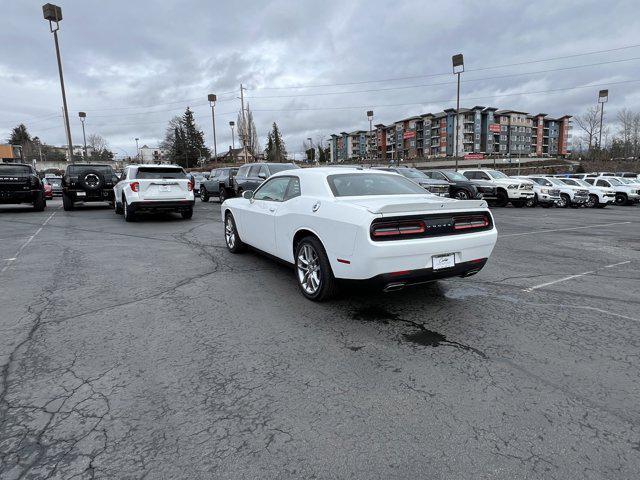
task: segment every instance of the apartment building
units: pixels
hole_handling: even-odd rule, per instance
[[[376,157],[385,160],[410,161],[415,159],[475,154],[505,156],[565,156],[570,153],[571,117],[567,115],[553,119],[544,113],[535,115],[515,110],[500,110],[494,107],[477,106],[461,109],[457,112],[452,108],[436,113],[428,113],[403,119],[390,124],[376,124],[375,129],[370,135],[368,131],[343,132],[330,136],[331,161],[338,162]],[[456,136],[456,118],[459,126]]]

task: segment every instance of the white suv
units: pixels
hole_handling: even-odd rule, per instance
[[[609,187],[615,189],[615,203],[618,205],[634,204],[640,202],[640,190],[639,188],[625,183],[614,177],[605,176],[607,177],[589,177],[584,179],[589,183],[598,187]]]
[[[176,165],[133,165],[125,167],[121,180],[114,186],[115,200],[115,213],[123,213],[126,221],[134,221],[138,212],[161,211],[179,212],[184,219],[190,219],[193,214],[193,209],[195,201],[193,189],[193,185],[182,168]]]
[[[583,179],[573,178],[558,178],[564,183],[571,186],[586,188],[589,192],[589,199],[585,205],[587,207],[603,208],[615,201],[615,191],[611,188],[591,185]]]
[[[533,182],[529,180],[512,178],[501,172],[496,170],[486,169],[469,169],[458,171],[470,180],[483,180],[491,182],[497,189],[497,199],[495,203],[499,206],[505,206],[510,202],[515,207],[521,207],[525,206],[526,202],[534,197]]]
[[[589,191],[584,187],[579,187],[568,185],[560,180],[559,178],[541,175],[528,175],[527,178],[536,179],[545,179],[552,184],[554,188],[560,190],[560,199],[557,203],[557,206],[563,208],[569,207],[576,208],[586,204],[589,199]]]
[[[535,207],[536,205],[540,205],[545,208],[551,207],[557,204],[561,200],[560,195],[560,190],[545,178],[528,176],[529,177],[512,177],[521,179],[524,178],[533,182],[534,198],[527,201],[527,207]]]

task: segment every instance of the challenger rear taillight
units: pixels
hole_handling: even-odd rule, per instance
[[[390,222],[374,224],[371,229],[371,236],[374,238],[415,235],[421,234],[425,232],[425,224],[421,221],[403,221],[401,222]]]
[[[489,226],[489,221],[487,217],[482,215],[476,215],[476,216],[454,217],[454,230],[467,230],[483,228]]]
[[[135,181],[130,183],[130,187],[133,192],[138,192],[139,190],[139,182]]]

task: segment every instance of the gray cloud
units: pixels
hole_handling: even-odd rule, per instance
[[[463,106],[487,105],[553,114],[578,114],[594,102],[598,87],[543,94],[515,94],[640,79],[640,60],[549,72],[542,71],[640,57],[640,48],[488,70],[482,68],[638,44],[638,4],[634,1],[609,1],[467,2],[275,1],[268,2],[152,1],[68,1],[60,2],[64,14],[60,34],[74,140],[81,138],[77,111],[86,110],[88,131],[103,134],[118,153],[135,151],[134,136],[153,146],[162,139],[167,121],[190,105],[211,143],[210,111],[206,99],[207,93],[218,92],[217,118],[219,150],[226,149],[231,141],[228,121],[237,119],[239,82],[251,88],[246,92],[263,142],[272,121],[280,124],[290,151],[297,151],[306,137],[320,138],[337,131],[368,128],[365,111],[373,105],[376,124],[450,107],[455,96],[454,78],[449,73],[451,55],[463,51],[467,70],[462,87]],[[0,40],[4,52],[0,59],[0,139],[19,121],[25,122],[32,132],[51,144],[63,144],[64,132],[59,114],[61,101],[52,39],[41,13],[41,2],[22,1],[5,4]],[[612,85],[607,113],[611,120],[619,107],[640,108],[640,82]],[[279,87],[357,82],[442,73],[446,75],[385,82],[303,89],[272,89]],[[350,91],[341,95],[299,95]]]

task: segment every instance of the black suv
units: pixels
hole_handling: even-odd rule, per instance
[[[218,196],[221,203],[228,198],[234,196],[234,185],[233,180],[239,169],[236,167],[226,167],[212,170],[209,178],[202,181],[200,185],[200,195],[201,201],[205,202],[209,201],[210,196]]]
[[[300,168],[292,163],[253,163],[247,164],[240,167],[234,178],[234,190],[236,195],[241,196],[243,191],[254,191],[270,176],[281,171]]]
[[[46,206],[46,201],[44,195],[44,186],[33,167],[27,164],[4,163],[0,163],[0,204],[18,204],[27,203],[32,204],[35,211],[43,211]]]
[[[397,173],[409,179],[418,184],[426,190],[433,194],[445,197],[449,197],[450,183],[444,180],[438,180],[430,178],[422,171],[414,168],[404,167],[372,167],[377,170],[389,171]]]
[[[65,211],[73,210],[75,202],[109,202],[113,207],[114,197],[114,192],[113,188],[119,179],[110,165],[96,164],[72,164],[67,166],[65,173],[62,180],[62,188],[63,206]]]
[[[495,196],[495,187],[488,186],[484,187],[475,184],[468,179],[463,175],[455,171],[449,170],[430,170],[423,173],[433,179],[448,181],[450,185],[450,196],[457,199],[464,200],[484,198],[482,193],[486,191],[488,197]]]

